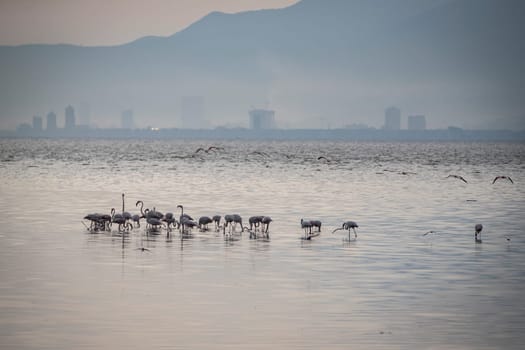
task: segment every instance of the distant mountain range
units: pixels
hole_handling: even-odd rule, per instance
[[[246,125],[250,106],[275,108],[277,122],[283,127],[312,128],[364,123],[374,126],[382,126],[384,109],[392,104],[400,107],[403,114],[425,114],[430,127],[458,126],[468,128],[525,128],[525,0],[304,0],[284,9],[252,11],[234,14],[211,13],[187,28],[169,37],[145,37],[124,45],[108,47],[86,47],[67,45],[42,45],[0,46],[0,128],[13,127],[18,123],[53,110],[62,118],[65,105],[72,104],[80,114],[91,115],[91,122],[104,126],[118,125],[121,111],[132,108],[138,125],[181,126],[181,100],[182,96],[204,96],[207,125]]]

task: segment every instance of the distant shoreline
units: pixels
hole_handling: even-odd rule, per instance
[[[231,140],[305,140],[388,141],[512,141],[525,142],[525,130],[518,131],[508,130],[468,130],[457,128],[422,130],[394,130],[372,129],[282,129],[258,130],[239,128],[189,129],[89,129],[80,128],[78,129],[59,129],[52,131],[43,130],[39,131],[32,130],[0,131],[0,138],[96,138],[105,139],[109,138],[122,139],[142,138],[149,139],[207,139],[216,140],[220,139]]]

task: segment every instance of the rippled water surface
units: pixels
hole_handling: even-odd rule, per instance
[[[0,140],[0,349],[139,349],[158,348],[181,349],[383,349],[521,349],[525,340],[525,304],[522,297],[525,286],[525,175],[525,144],[494,143],[216,142],[223,150],[194,153],[213,144],[208,141]],[[116,231],[90,234],[81,219],[90,212],[109,213],[111,207],[121,210],[121,194],[125,192],[126,210],[138,214],[135,202],[142,199],[146,207],[179,215],[178,204],[194,217],[239,213],[246,223],[250,215],[271,215],[270,239],[252,239],[245,233],[226,240],[222,233],[193,231],[193,237],[181,239],[179,232],[146,235],[143,225],[124,236]],[[319,219],[323,223],[321,235],[305,242],[299,219]],[[357,240],[342,231],[332,232],[348,219],[359,223]],[[483,223],[482,244],[474,241],[474,224]],[[515,184],[503,179],[491,184],[496,175],[509,175]],[[446,177],[450,174],[462,175],[468,182]]]

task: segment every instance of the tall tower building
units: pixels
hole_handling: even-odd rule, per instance
[[[65,129],[71,130],[69,129],[74,129],[76,125],[75,117],[75,113],[74,108],[70,105],[68,105],[65,110]]]
[[[39,132],[43,130],[43,124],[42,117],[38,116],[33,116],[33,123],[32,121],[33,130]]]
[[[57,128],[56,115],[54,112],[50,112],[47,114],[46,121],[46,130],[49,131],[55,131]]]
[[[271,129],[275,129],[275,113],[273,110],[259,109],[254,109],[249,111],[250,121],[250,128],[256,130]]]
[[[387,130],[400,130],[401,128],[401,112],[399,108],[395,107],[390,107],[385,110],[385,120],[384,129]]]
[[[133,115],[133,111],[129,109],[122,112],[121,117],[121,127],[124,129],[134,129],[134,122]]]
[[[413,116],[408,116],[408,129],[411,130],[425,130],[426,128],[426,119],[424,115],[411,115]]]

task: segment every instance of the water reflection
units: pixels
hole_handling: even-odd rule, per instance
[[[525,312],[520,291],[525,287],[525,269],[522,209],[524,205],[523,144],[500,144],[289,142],[221,142],[224,151],[191,157],[202,142],[155,141],[1,140],[0,159],[9,159],[1,164],[0,239],[0,344],[12,349],[89,347],[135,348],[147,338],[149,347],[212,348],[306,348],[340,349],[353,348],[520,348],[525,340]],[[180,232],[148,234],[143,227],[126,233],[110,232],[89,233],[79,220],[89,212],[106,212],[120,205],[121,193],[126,193],[127,204],[142,200],[161,212],[174,211],[179,203],[193,216],[238,213],[244,218],[261,213],[271,216],[270,239],[250,239],[248,234],[224,236],[222,232],[194,232],[191,237],[181,237]],[[323,221],[321,236],[306,241],[298,220],[307,213]],[[330,234],[346,220],[356,220],[360,225],[357,240],[345,232]],[[502,168],[515,181],[490,183]],[[483,222],[483,243],[475,244],[473,227]],[[468,184],[444,179],[450,173],[466,176]],[[131,151],[121,155],[122,146]],[[438,233],[422,236],[431,229]]]

